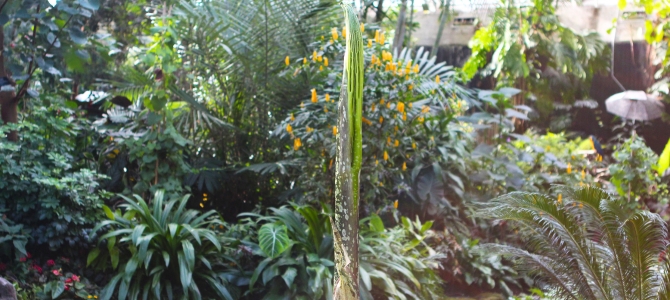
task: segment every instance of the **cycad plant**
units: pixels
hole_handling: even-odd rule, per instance
[[[670,299],[670,264],[665,256],[668,250],[668,225],[659,215],[644,211],[635,212],[625,209],[625,202],[613,198],[601,189],[588,186],[576,189],[565,187],[558,188],[558,198],[540,194],[516,192],[499,197],[479,212],[479,216],[515,221],[520,226],[519,231],[525,239],[524,249],[506,245],[494,244],[483,245],[483,251],[502,253],[515,259],[518,270],[535,276],[541,287],[553,294],[555,299]]]
[[[150,207],[142,198],[136,195],[133,199],[122,196],[126,203],[120,206],[124,209],[113,211],[105,205],[104,209],[109,220],[102,221],[93,231],[108,227],[110,229],[98,239],[107,246],[94,249],[89,255],[88,264],[104,270],[110,265],[116,273],[111,279],[101,293],[102,299],[129,299],[200,299],[214,296],[218,299],[233,299],[227,283],[224,261],[228,258],[223,254],[225,241],[214,229],[221,229],[224,225],[220,219],[215,217],[215,211],[201,213],[196,210],[186,209],[188,196],[164,201],[164,193],[161,189],[155,193]]]

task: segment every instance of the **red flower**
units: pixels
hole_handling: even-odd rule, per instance
[[[70,287],[66,285],[65,288],[66,291],[69,291]]]
[[[71,278],[67,278],[65,281],[65,283],[72,283],[73,279]]]
[[[47,266],[51,267],[55,265],[55,261],[53,260],[49,260],[46,262]]]
[[[27,254],[27,258],[32,258],[32,256],[28,251]]]
[[[59,270],[52,270],[52,273],[57,276],[60,276],[61,274]]]
[[[43,270],[40,266],[36,265],[34,265],[31,267],[39,273],[42,273],[43,271]]]
[[[71,278],[72,280],[78,282],[80,281],[80,277],[76,275],[72,275]]]
[[[18,260],[21,262],[26,262],[27,258],[26,257],[22,257]]]
[[[4,263],[0,263],[0,271],[4,271],[6,269],[6,265]]]

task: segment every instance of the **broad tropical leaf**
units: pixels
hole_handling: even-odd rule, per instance
[[[290,241],[287,233],[287,229],[285,225],[282,225],[271,223],[262,226],[258,233],[259,245],[262,251],[269,257],[274,258],[278,256],[286,250],[290,246]]]

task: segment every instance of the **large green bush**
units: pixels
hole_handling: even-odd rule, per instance
[[[432,202],[436,212],[450,208],[450,202],[458,202],[463,193],[464,162],[462,158],[468,154],[469,137],[457,119],[468,107],[469,92],[458,84],[455,72],[443,63],[435,64],[435,58],[429,58],[427,53],[420,49],[413,57],[409,50],[394,54],[388,52],[389,46],[370,39],[364,53],[366,64],[363,112],[363,160],[361,174],[361,198],[370,212],[380,205],[389,204],[398,198],[398,188],[417,189],[412,184],[426,167],[434,171],[433,177],[419,185],[416,194],[421,196],[417,201]],[[344,43],[335,27],[331,39],[324,39],[312,45],[314,51],[311,56],[296,58],[287,67],[284,76],[291,78],[307,77],[314,88],[299,107],[295,107],[274,131],[275,135],[290,141],[284,151],[285,158],[298,160],[302,163],[295,182],[304,193],[304,200],[309,202],[322,201],[333,195],[333,172],[338,94],[340,88],[342,68],[341,55],[344,51]]]
[[[53,251],[59,250],[64,256],[81,255],[73,249],[85,250],[89,243],[88,236],[98,220],[104,215],[99,213],[104,201],[110,195],[99,189],[99,182],[105,177],[94,170],[95,162],[91,153],[86,151],[86,144],[95,143],[86,128],[91,125],[86,120],[71,117],[74,111],[60,105],[56,102],[52,102],[50,107],[37,106],[31,109],[30,116],[16,125],[0,126],[0,136],[13,129],[18,129],[20,140],[16,143],[0,141],[0,208],[0,212],[30,232],[31,240],[29,247],[45,247]]]
[[[255,269],[239,272],[232,281],[250,284],[246,295],[248,299],[256,299],[261,296],[265,299],[328,299],[333,291],[333,243],[328,210],[321,212],[310,206],[295,204],[291,207],[270,208],[271,214],[265,215],[253,213],[243,214],[242,228],[237,227],[235,231],[246,232],[243,243],[257,259]],[[431,228],[433,222],[422,223],[403,218],[398,226],[386,228],[378,216],[374,215],[361,220],[360,243],[360,257],[361,299],[377,299],[381,297],[392,299],[439,299],[443,282],[437,275],[441,261],[445,256],[430,246],[428,240],[437,236]]]
[[[135,195],[134,199],[123,197],[126,202],[120,206],[124,209],[111,210],[107,205],[103,207],[108,218],[96,226],[96,230],[107,228],[99,238],[101,246],[92,250],[88,257],[88,264],[102,271],[110,269],[116,273],[109,281],[101,293],[101,299],[110,299],[114,297],[121,299],[170,299],[184,297],[195,299],[214,297],[233,299],[225,274],[227,267],[225,263],[224,248],[230,246],[231,240],[224,238],[216,232],[224,225],[213,210],[205,213],[186,208],[188,196],[168,200],[164,200],[164,191],[158,190],[151,201],[151,207],[140,197]]]

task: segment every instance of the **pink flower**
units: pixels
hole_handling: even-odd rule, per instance
[[[51,267],[55,265],[55,261],[53,260],[49,260],[46,262],[47,266]]]
[[[78,282],[80,281],[80,277],[76,275],[72,275],[71,278],[73,281]]]
[[[67,278],[65,281],[65,283],[72,283],[73,279],[71,278]]]
[[[66,285],[65,288],[66,291],[69,291],[70,287]]]
[[[26,262],[27,258],[26,257],[22,257],[18,260],[21,262]]]
[[[57,276],[60,276],[61,274],[59,270],[52,270],[52,273]]]
[[[27,254],[27,258],[32,258],[32,256],[28,251]]]

